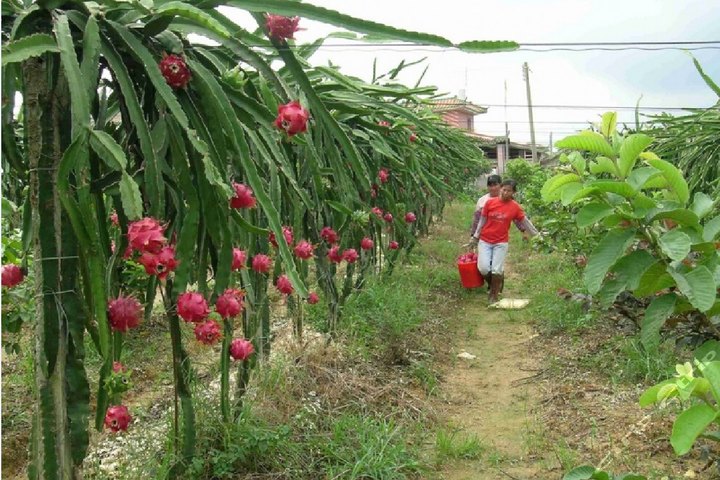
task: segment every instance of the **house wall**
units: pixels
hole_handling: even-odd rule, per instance
[[[455,110],[442,113],[442,118],[449,124],[460,129],[470,131],[474,131],[474,115],[462,111]]]

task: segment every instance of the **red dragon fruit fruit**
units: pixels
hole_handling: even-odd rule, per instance
[[[204,322],[196,324],[194,331],[197,341],[206,345],[212,345],[218,342],[222,337],[221,327],[215,320],[208,320]]]
[[[233,182],[233,188],[235,192],[235,196],[230,199],[230,208],[240,209],[253,208],[256,206],[256,199],[251,188],[247,185]]]
[[[204,297],[199,292],[184,292],[178,296],[177,303],[177,313],[184,321],[197,323],[205,320],[209,313],[208,305]]]
[[[140,220],[131,223],[128,227],[128,235],[129,245],[135,250],[141,252],[158,253],[168,240],[164,236],[164,228],[157,219],[146,217]]]
[[[329,244],[334,244],[338,242],[339,238],[337,232],[330,227],[326,226],[321,229],[320,236]]]
[[[412,142],[416,142],[417,138],[416,134],[412,133],[409,137],[409,141]]]
[[[407,212],[405,215],[405,222],[408,223],[412,223],[416,221],[416,215],[412,212]]]
[[[350,248],[345,250],[342,254],[342,258],[348,263],[355,263],[359,257],[358,253],[355,249],[351,248]]]
[[[160,279],[165,279],[168,275],[168,274],[176,269],[179,263],[175,258],[175,246],[165,246],[157,254],[146,252],[142,254],[138,261],[141,265],[145,266],[145,270],[148,275],[155,275]]]
[[[384,127],[389,128],[390,126],[390,122],[386,121],[379,121],[378,124],[380,127]]]
[[[342,254],[341,254],[339,245],[334,245],[334,246],[330,248],[327,254],[327,257],[331,262],[336,263],[341,263],[343,259]]]
[[[113,364],[112,369],[113,373],[124,373],[126,370],[126,368],[121,362],[117,361],[113,361]]]
[[[296,16],[294,17],[285,17],[280,15],[266,14],[265,18],[267,23],[265,24],[269,37],[278,40],[294,39],[294,33],[300,30],[299,25],[300,18]]]
[[[227,289],[224,293],[217,298],[215,308],[218,314],[225,318],[235,317],[241,313],[243,306],[243,295],[241,291],[234,289]]]
[[[281,275],[277,278],[275,286],[282,294],[289,295],[293,293],[294,289],[289,279],[286,275]]]
[[[383,210],[378,207],[373,207],[370,212],[379,217],[382,217],[383,215]]]
[[[319,297],[317,293],[315,292],[310,292],[307,299],[307,303],[313,305],[318,303],[319,301]]]
[[[383,215],[383,220],[388,223],[392,223],[393,221],[393,215],[390,213],[388,212]]]
[[[254,352],[254,348],[253,343],[245,339],[240,338],[232,339],[229,349],[230,356],[235,360],[246,361]]]
[[[177,55],[172,54],[164,56],[159,65],[160,70],[168,85],[175,89],[183,88],[187,85],[191,78],[191,73],[186,64],[184,59]]]
[[[123,405],[114,405],[116,406],[111,406],[107,409],[104,421],[105,426],[115,433],[122,431],[127,431],[129,425],[132,421],[132,418],[127,407]]]
[[[11,288],[17,285],[23,281],[24,275],[22,269],[18,266],[14,264],[7,264],[2,266],[1,273],[1,285],[6,287]]]
[[[309,112],[301,106],[298,101],[293,101],[287,104],[281,105],[278,108],[278,115],[274,123],[277,128],[285,131],[289,137],[307,131],[307,124],[309,117]]]
[[[304,260],[312,258],[313,254],[314,246],[310,243],[302,239],[294,248],[294,254],[299,258]]]
[[[374,243],[372,239],[368,237],[364,237],[360,242],[360,246],[362,250],[370,250],[374,247]]]
[[[477,263],[478,259],[478,255],[472,252],[471,252],[460,255],[457,259],[457,263],[460,264],[465,264],[469,263],[473,264]]]
[[[140,322],[142,310],[142,306],[135,298],[120,295],[116,298],[109,301],[108,306],[109,322],[112,330],[116,331],[125,332],[138,326]]]
[[[292,245],[294,239],[293,235],[293,231],[291,227],[287,226],[283,226],[282,229],[283,235],[288,245]],[[270,232],[268,238],[269,241],[276,249],[278,246],[277,240],[274,232]]]
[[[119,226],[119,218],[117,212],[114,210],[113,210],[110,215],[111,224],[115,226]]]
[[[236,271],[245,268],[247,257],[247,255],[245,251],[238,248],[233,248],[233,256],[231,268],[232,271]]]
[[[258,254],[253,257],[252,264],[252,268],[255,272],[262,273],[268,273],[270,270],[272,265],[272,261],[270,257],[266,255],[262,254]]]
[[[397,241],[390,241],[389,244],[389,249],[393,250],[397,250],[399,247],[399,245]]]
[[[389,174],[388,170],[383,168],[378,171],[378,179],[379,179],[381,183],[387,183],[389,180]]]

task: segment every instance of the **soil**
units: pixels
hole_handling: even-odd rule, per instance
[[[540,361],[532,347],[533,329],[525,322],[511,322],[506,312],[487,309],[486,288],[480,288],[476,297],[469,300],[460,313],[464,319],[466,333],[451,350],[454,356],[463,352],[475,355],[475,359],[468,360],[457,358],[453,369],[447,373],[443,387],[442,402],[446,420],[453,427],[460,428],[463,433],[477,436],[487,449],[481,460],[447,463],[441,472],[441,478],[452,480],[515,478],[545,478],[542,472],[546,471],[527,449],[527,434],[534,420],[533,412],[537,405],[537,385],[532,381],[539,370]],[[506,296],[512,297],[512,290],[506,289]]]
[[[542,335],[527,310],[500,311],[487,308],[487,288],[478,288],[457,303],[450,322],[455,331],[451,352],[453,361],[444,368],[443,379],[434,407],[449,427],[457,429],[460,435],[479,437],[485,449],[477,460],[450,460],[440,467],[438,477],[445,480],[526,479],[561,479],[570,469],[582,465],[594,465],[617,475],[632,472],[645,475],[651,480],[700,479],[720,479],[714,468],[708,468],[700,453],[702,446],[679,459],[668,442],[676,412],[639,408],[638,397],[649,385],[613,384],[606,372],[590,368],[583,359],[604,347],[617,335],[623,333],[615,322],[606,321],[581,334]],[[513,290],[526,263],[517,256],[534,255],[523,246],[522,251],[511,252],[507,263],[505,298],[521,298]],[[444,229],[443,236],[457,236],[456,242],[466,236]],[[468,360],[456,357],[463,352],[475,355],[475,359]]]

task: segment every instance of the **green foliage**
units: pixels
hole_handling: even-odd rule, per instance
[[[672,378],[663,381],[645,391],[639,399],[640,405],[644,407],[655,404],[662,404],[673,399],[679,399],[684,409],[674,421],[670,441],[677,455],[684,455],[689,452],[699,438],[720,442],[720,434],[717,430],[720,423],[720,361],[714,360],[720,356],[720,343],[715,340],[704,343],[696,352],[693,363],[688,362],[676,365],[676,374]],[[712,460],[716,462],[720,459],[715,456]]]
[[[647,480],[646,476],[634,474],[624,474],[614,475],[603,470],[590,466],[583,466],[575,468],[563,476],[563,480]]]
[[[557,145],[602,155],[589,158],[590,171],[581,171],[576,161],[570,161],[571,166],[547,181],[542,190],[543,199],[549,203],[561,198],[564,204],[580,207],[575,219],[578,225],[588,229],[597,224],[603,234],[589,257],[584,277],[585,284],[592,295],[599,294],[604,304],[611,304],[620,293],[627,290],[640,297],[651,297],[652,302],[642,323],[642,339],[646,346],[656,344],[666,319],[674,314],[695,309],[702,315],[708,315],[718,307],[717,290],[720,286],[720,255],[716,249],[717,231],[714,219],[708,220],[707,216],[712,210],[714,202],[705,193],[696,193],[691,205],[688,186],[681,172],[673,165],[646,149],[652,142],[652,138],[643,134],[620,135],[615,133],[606,136],[586,131],[562,141]]]
[[[461,435],[457,430],[449,431],[442,429],[436,433],[435,446],[436,462],[439,466],[450,460],[475,460],[479,459],[487,448],[476,435]]]
[[[86,416],[90,408],[84,361],[84,334],[89,333],[101,359],[96,392],[95,427],[101,429],[106,408],[124,389],[111,374],[112,361],[120,358],[125,334],[111,332],[107,316],[107,300],[123,292],[144,300],[147,319],[159,294],[171,334],[176,401],[172,477],[192,463],[195,429],[193,400],[189,387],[191,369],[176,308],[178,295],[196,287],[211,303],[228,287],[243,288],[247,305],[243,317],[227,321],[220,365],[222,420],[230,422],[228,342],[237,325],[254,342],[259,358],[267,357],[270,347],[270,308],[267,287],[281,273],[289,277],[296,291],[288,303],[300,338],[308,289],[316,280],[326,302],[327,328],[335,334],[343,308],[352,313],[352,295],[374,273],[390,274],[399,258],[405,258],[452,195],[465,191],[468,171],[485,167],[475,144],[460,131],[448,126],[432,110],[435,87],[406,87],[393,81],[405,63],[367,83],[328,67],[310,67],[306,59],[321,42],[291,50],[284,39],[262,38],[239,27],[217,7],[171,1],[153,7],[141,2],[97,4],[83,1],[68,10],[60,1],[40,1],[10,8],[2,19],[8,27],[3,43],[3,161],[12,180],[3,179],[3,196],[24,206],[22,244],[7,249],[8,255],[27,264],[29,245],[36,245],[36,255],[60,261],[37,261],[42,274],[34,292],[39,343],[38,385],[42,387],[32,451],[36,459],[31,476],[52,478],[57,465],[68,471],[81,463],[87,444]],[[228,0],[224,5],[252,13],[266,36],[264,12],[314,19],[380,38],[449,46],[453,43],[439,36],[402,30],[311,5],[285,0]],[[134,259],[125,259],[128,223],[147,216],[159,220],[180,264],[174,274],[162,280],[142,272]],[[329,225],[340,233],[340,248],[358,248],[361,237],[370,236],[377,246],[357,263],[340,268],[328,262],[324,243],[316,252],[315,271],[294,256],[281,231],[284,226],[293,226],[295,237],[320,245],[319,229]],[[414,309],[397,297],[385,305],[396,304],[394,320],[378,311],[368,330],[357,335],[369,344],[367,332],[399,340],[418,319]],[[296,99],[311,111],[308,132],[293,137],[273,125],[278,106]],[[231,273],[232,250],[240,245],[249,255],[272,254],[275,267],[273,279],[259,273]],[[179,55],[191,71],[191,81],[182,88],[172,88],[160,67],[167,52]],[[258,208],[239,211],[229,208],[233,182],[250,185]],[[504,51],[518,48],[514,42],[469,41],[458,46],[469,51]],[[367,213],[375,206],[397,218],[391,226]],[[17,94],[39,101],[25,102],[18,116],[14,104]],[[120,230],[107,221],[112,205],[118,210]],[[380,185],[375,176],[382,167],[390,171],[389,181]],[[216,45],[194,44],[191,34],[216,40]],[[45,380],[69,385],[55,396]],[[407,226],[401,218],[413,211],[418,221]],[[266,238],[271,231],[279,241],[272,251]],[[20,328],[3,317],[4,332]],[[395,252],[387,249],[391,239],[402,247]],[[285,67],[273,68],[279,58]]]
[[[716,198],[720,195],[720,150],[716,141],[720,134],[720,102],[708,108],[693,110],[682,115],[676,116],[665,113],[651,117],[652,122],[647,128],[647,133],[655,139],[653,150],[661,157],[673,163],[684,172],[691,192],[705,192]],[[720,96],[717,84],[705,74],[697,61],[693,58],[694,63],[699,73],[711,89]]]
[[[523,207],[533,223],[542,235],[533,239],[533,245],[538,249],[547,253],[557,251],[564,252],[570,255],[575,255],[588,252],[594,238],[590,231],[583,235],[575,227],[572,214],[576,209],[561,208],[559,195],[554,203],[547,203],[543,200],[542,193],[544,186],[552,174],[552,169],[519,158],[510,161],[506,166],[505,177],[518,181],[518,192],[515,197]],[[579,177],[575,174],[568,174],[567,178],[559,180],[561,182],[576,181]]]

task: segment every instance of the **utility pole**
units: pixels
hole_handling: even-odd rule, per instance
[[[505,119],[505,150],[504,161],[506,162],[510,160],[509,133],[507,118],[507,82],[505,79],[504,84],[504,101],[505,109],[504,113]]]
[[[549,139],[549,153],[552,154],[553,152],[553,132],[550,132]]]
[[[534,163],[538,161],[536,148],[533,115],[530,88],[529,73],[529,69],[526,61],[523,65],[523,77],[526,83],[527,100],[528,106],[531,139],[532,159]]]

